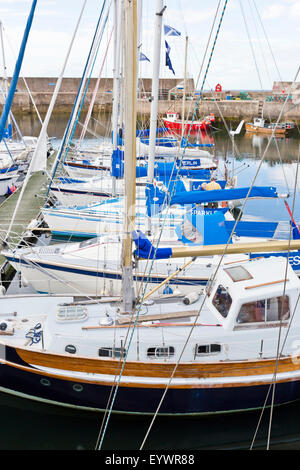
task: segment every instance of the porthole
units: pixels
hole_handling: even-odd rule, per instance
[[[50,386],[51,384],[51,383],[48,379],[44,378],[43,377],[40,381],[41,384],[45,386]]]
[[[154,358],[159,358],[164,357],[168,358],[169,357],[173,357],[175,353],[175,350],[173,346],[168,346],[170,347],[152,347],[147,349],[147,357]]]
[[[65,347],[65,351],[71,354],[75,354],[76,352],[76,347],[73,345],[70,344]]]
[[[83,390],[83,386],[80,384],[74,384],[73,386],[73,390],[77,392],[81,392]]]
[[[199,345],[197,344],[195,348],[195,354],[196,356],[209,355],[216,354],[220,352],[221,352],[221,345],[219,344],[209,344]]]

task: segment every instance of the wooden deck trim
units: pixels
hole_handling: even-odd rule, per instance
[[[112,381],[89,380],[79,377],[73,377],[65,375],[59,375],[54,372],[40,370],[6,361],[1,359],[0,363],[35,375],[61,380],[83,384],[87,384],[111,387],[116,385],[119,376],[116,376]],[[208,389],[229,388],[240,387],[267,386],[273,383],[272,379],[263,381],[255,380],[245,383],[245,382],[234,381],[230,383],[202,384],[175,384],[171,382],[168,386],[169,389]],[[119,388],[134,388],[157,389],[165,389],[166,384],[158,384],[140,381],[142,382],[135,383],[123,382],[119,383]],[[297,378],[289,378],[276,380],[276,383],[287,383],[300,380],[300,376]]]
[[[58,355],[16,348],[16,352],[23,361],[36,367],[48,367],[54,369],[74,371],[88,373],[112,375],[118,375],[122,364],[121,359],[110,359],[78,357],[70,357],[66,355]],[[272,360],[268,359],[263,359],[255,361],[243,361],[210,363],[179,363],[174,378],[217,378],[265,375],[274,373],[276,362],[276,357]],[[126,361],[123,372],[123,376],[167,378],[170,377],[175,366],[174,362],[153,362]],[[277,371],[278,373],[295,371],[300,370],[300,365],[294,363],[292,357],[279,359]]]

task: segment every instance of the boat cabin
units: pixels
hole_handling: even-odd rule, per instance
[[[175,121],[179,119],[179,113],[173,112],[167,112],[166,115],[167,115],[167,119],[173,121]]]
[[[208,306],[221,325],[227,330],[233,330],[277,327],[281,324],[287,324],[295,307],[300,290],[300,280],[289,264],[285,282],[286,258],[273,256],[267,260],[262,258],[238,264],[234,263],[225,264],[214,281],[209,283],[206,288],[208,295]],[[292,322],[296,326],[299,321],[296,315]]]
[[[253,124],[255,124],[253,125],[257,127],[261,127],[263,128],[265,124],[265,120],[262,118],[254,118]]]

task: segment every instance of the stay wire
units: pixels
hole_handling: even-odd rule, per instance
[[[279,353],[282,322],[283,306],[282,304],[281,313],[280,324],[277,347],[275,369],[273,375],[272,380],[267,392],[265,400],[250,447],[252,451],[255,441],[261,422],[269,397],[272,388],[272,395],[271,408],[269,422],[267,444],[267,449],[269,449],[270,443],[271,429],[273,414],[275,391],[276,379],[278,367],[279,358],[281,357],[285,344],[298,304],[300,297],[299,293],[289,324],[280,352]],[[289,258],[291,237],[292,228],[292,224],[290,224],[289,242],[285,272],[283,295],[284,300],[285,295],[287,276],[288,262]],[[298,175],[298,168],[300,160],[300,147],[299,145],[298,162],[295,180],[293,200],[292,211],[292,216],[294,212],[295,202],[295,198],[297,185]]]
[[[169,381],[166,387],[147,431],[141,446],[140,450],[142,449],[153,425],[162,403],[168,390],[173,377],[176,371],[184,350],[187,344],[188,340],[191,335],[190,331],[187,341],[183,347],[183,349],[177,362],[175,365]],[[254,178],[249,189],[243,204],[241,212],[242,214],[247,201],[251,191],[259,172],[263,162],[272,138],[275,132],[275,126],[272,133],[261,159],[260,164],[257,170]],[[214,274],[211,282],[213,282],[220,267],[230,241],[235,230],[237,224],[240,218],[240,214],[236,221],[232,230],[229,238],[220,259]],[[205,295],[194,324],[191,328],[192,331],[203,307],[207,296],[207,292]],[[280,121],[287,99],[287,97],[283,105],[276,124]],[[299,73],[300,67],[299,67],[296,74],[294,81],[295,82],[297,78]]]
[[[201,98],[204,85],[214,50],[221,25],[227,4],[229,0],[225,0],[223,9],[219,23],[212,49],[206,69],[205,75],[204,77],[200,94],[196,104],[192,120],[192,123],[195,119],[197,109]],[[114,393],[108,415],[102,434],[101,438],[99,441],[98,450],[101,449],[110,417],[115,399],[119,386],[123,371],[125,366],[126,360],[126,356],[125,356],[120,374],[118,380]],[[141,299],[138,310],[136,314],[135,321],[132,327],[131,335],[129,341],[129,346],[131,344],[136,327],[137,322],[139,315],[140,310],[144,299]],[[158,245],[160,238],[162,234],[162,230],[161,228],[160,236],[158,240],[157,245]],[[183,157],[185,153],[185,147],[181,159],[181,163]],[[175,184],[173,185],[172,192],[173,193]],[[188,140],[190,134],[190,130],[187,139]],[[152,262],[151,270],[153,265],[153,260]],[[145,292],[145,288],[143,296],[144,298]],[[172,172],[173,175],[174,168]],[[170,185],[171,177],[169,183]]]
[[[158,405],[141,445],[140,450],[142,450],[146,441],[151,430],[158,413],[160,409],[171,382],[176,371],[181,358],[194,328],[196,322],[204,303],[204,299],[197,316],[184,345],[179,358],[177,362],[174,367],[173,371],[171,375],[168,383],[165,388],[164,392]],[[196,114],[202,95],[204,86],[211,61],[219,33],[228,1],[229,0],[225,0],[225,1],[221,15],[212,47],[202,84],[198,99],[195,107],[193,115],[192,122],[195,120]],[[192,126],[190,124],[189,132],[187,138],[187,142],[191,132]],[[182,165],[182,160],[185,152],[186,146],[185,148],[180,162]],[[172,195],[174,191],[175,185],[172,186]],[[160,236],[161,238],[162,230]],[[156,251],[158,243],[155,250]]]
[[[290,247],[292,232],[292,220],[290,224],[290,229],[288,249],[286,263],[284,282],[283,297],[281,312],[280,324],[279,331],[277,349],[275,369],[274,373],[273,382],[272,398],[269,425],[268,434],[267,449],[269,449],[270,443],[272,422],[274,405],[275,395],[276,381],[277,373],[278,369],[279,359],[281,355],[279,351],[280,347],[280,343],[282,326],[283,306],[284,307],[286,287],[287,277],[289,262]],[[298,160],[297,164],[295,181],[293,198],[292,211],[292,215],[293,217],[295,206],[295,200],[297,188],[298,172],[300,156],[300,146],[299,144]]]

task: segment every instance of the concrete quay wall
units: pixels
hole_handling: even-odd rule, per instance
[[[205,116],[213,112],[218,121],[223,118],[237,121],[242,119],[251,120],[258,115],[261,104],[264,117],[269,118],[273,121],[277,119],[283,107],[283,102],[272,102],[264,99],[273,92],[249,92],[253,100],[226,100],[226,93],[219,94],[217,101],[208,100],[200,102],[197,116]],[[51,101],[57,78],[31,77],[25,79],[40,114],[45,114]],[[64,78],[57,99],[54,110],[55,113],[71,113],[81,78]],[[162,117],[168,110],[177,111],[181,116],[182,108],[182,102],[180,98],[169,100],[169,91],[181,83],[183,79],[161,79],[160,84],[160,94],[163,99],[159,99],[159,112]],[[111,78],[103,78],[100,83],[93,109],[94,113],[103,112],[112,112],[112,90],[113,82]],[[23,80],[19,79],[12,107],[13,114],[27,114],[35,113],[34,107]],[[151,93],[151,79],[143,79],[143,90],[137,104],[137,112],[146,116],[150,116],[151,103],[150,99]],[[293,102],[289,101],[285,106],[281,120],[290,120],[300,125],[300,103],[298,99]],[[86,113],[92,100],[96,79],[91,79],[86,93],[82,111]],[[185,107],[186,112],[191,118],[196,104],[196,99],[187,99]],[[204,97],[211,98],[213,93],[204,93]],[[0,112],[3,106],[3,99],[0,99]],[[238,94],[231,92],[232,96]]]

